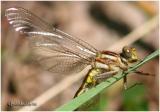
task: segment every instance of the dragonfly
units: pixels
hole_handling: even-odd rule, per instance
[[[127,71],[131,64],[132,64],[138,61],[139,60],[137,52],[135,48],[126,46],[124,47],[123,48],[121,53],[117,53],[110,51],[100,51],[96,49],[92,46],[84,41],[70,35],[64,32],[53,27],[53,26],[42,20],[31,12],[23,8],[19,7],[13,7],[6,9],[5,16],[6,16],[9,23],[15,30],[21,34],[25,35],[28,39],[34,55],[36,57],[35,59],[39,63],[47,70],[56,73],[70,74],[79,72],[89,65],[91,66],[91,68],[86,75],[84,79],[82,84],[76,93],[74,97],[76,97],[87,91],[91,88],[94,87],[105,79],[106,79],[115,75],[120,71]],[[127,81],[125,76],[124,79],[124,85],[125,85]]]

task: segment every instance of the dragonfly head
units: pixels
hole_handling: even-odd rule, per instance
[[[128,62],[133,63],[138,61],[138,56],[135,48],[126,46],[124,47],[123,47],[121,55],[120,53],[121,57],[125,58]]]

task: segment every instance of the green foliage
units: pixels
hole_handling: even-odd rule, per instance
[[[103,111],[104,110],[106,109],[106,106],[108,102],[106,95],[106,91],[105,91],[101,93],[99,106],[99,110]]]
[[[91,99],[82,105],[76,110],[81,111],[83,110],[84,111],[94,111],[92,110],[96,111],[101,109],[99,108],[100,100],[101,95],[99,94],[95,96]]]
[[[83,94],[78,97],[77,97],[69,102],[58,108],[57,111],[70,111],[75,110],[79,107],[84,104],[88,101],[90,100],[100,93],[108,87],[109,87],[115,83],[119,80],[123,78],[125,76],[132,72],[147,62],[152,59],[159,55],[159,50],[157,50],[151,54],[143,59],[143,60],[136,64],[130,68],[124,73],[119,73],[113,77],[110,78],[96,86],[96,87],[89,90]],[[132,94],[131,92],[130,94]]]
[[[97,111],[101,110],[102,111],[106,108],[107,102],[106,94],[105,93],[107,92],[103,92],[99,93],[99,94],[95,96],[91,99],[79,107],[77,110],[82,111]]]
[[[128,90],[124,92],[123,97],[123,102],[122,106],[125,111],[147,111],[148,109],[148,103],[146,98],[145,97],[146,89],[143,85],[139,85],[134,87],[130,89],[128,89]]]

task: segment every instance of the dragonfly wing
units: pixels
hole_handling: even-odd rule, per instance
[[[64,53],[60,51],[61,49],[58,51],[46,47],[42,47],[44,46],[42,45],[38,46],[32,46],[33,50],[33,55],[34,53],[35,58],[37,61],[38,62],[47,70],[55,73],[61,73],[70,74],[75,73],[81,71],[85,67],[91,63],[89,61],[84,59],[85,58],[81,58],[69,52],[66,52]],[[57,49],[57,45],[55,45],[56,50]]]
[[[27,10],[22,8],[10,8],[6,10],[6,15],[9,22],[14,28],[17,31],[27,36],[33,49],[34,55],[35,53],[36,58],[40,64],[50,71],[56,72],[59,73],[64,73],[75,71],[79,71],[87,65],[91,63],[95,58],[97,50],[96,49],[85,42],[77,38],[75,38],[59,30],[54,28],[50,25],[39,18]]]

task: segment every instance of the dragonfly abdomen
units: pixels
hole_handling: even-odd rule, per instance
[[[102,69],[98,68],[91,68],[93,69],[89,70],[86,76],[83,81],[82,85],[81,86],[76,93],[74,97],[76,97],[85,92],[89,89],[97,85],[98,82],[97,81],[95,77],[98,75],[103,73],[104,71]]]

